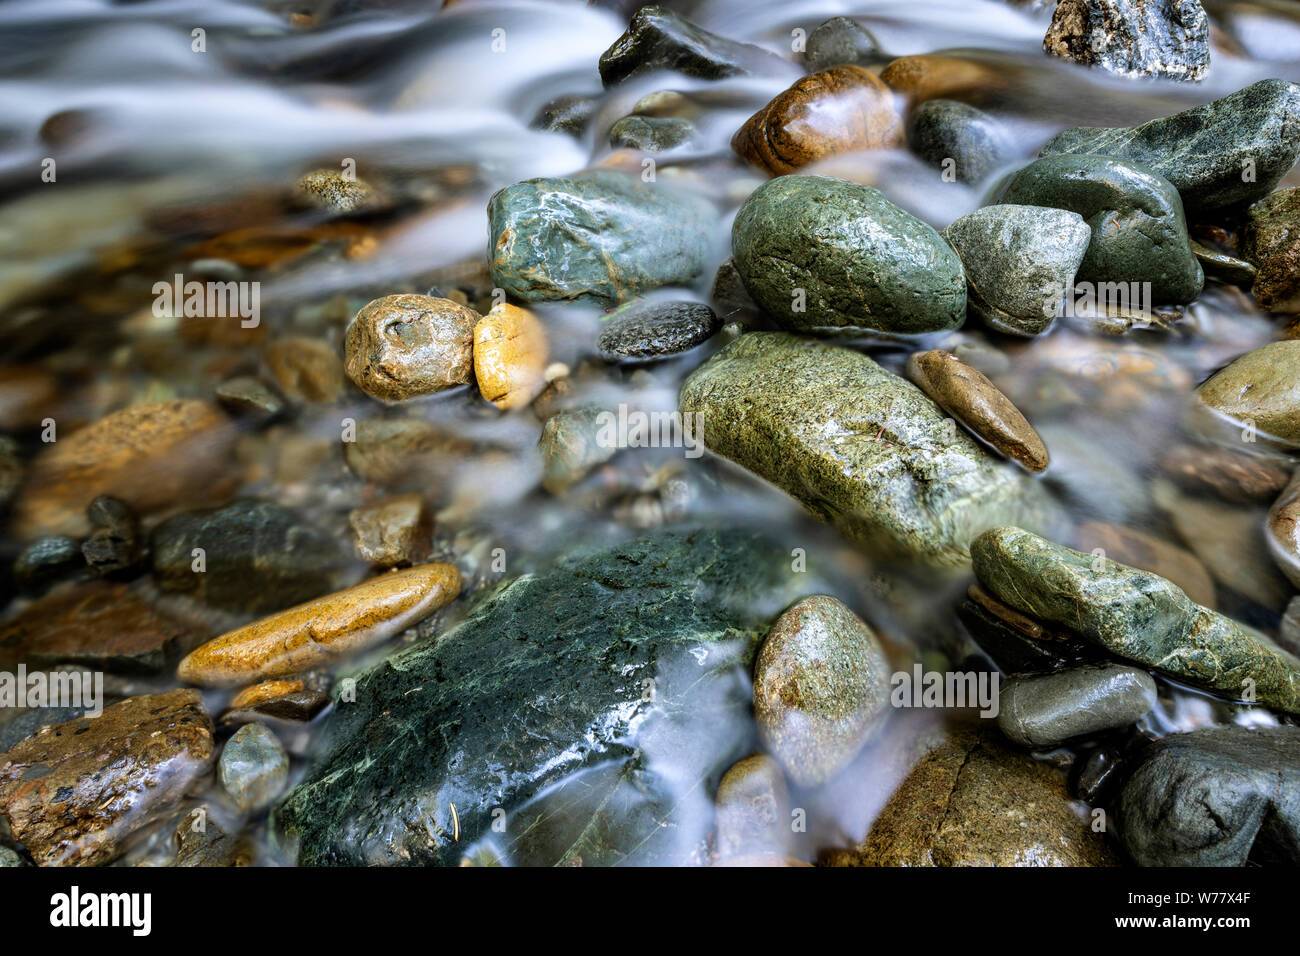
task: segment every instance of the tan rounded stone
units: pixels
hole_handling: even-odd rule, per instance
[[[203,686],[226,686],[289,676],[332,663],[342,657],[364,649],[412,625],[458,596],[462,578],[454,565],[437,563],[377,576],[352,587],[279,612],[229,632],[202,645],[182,660],[177,674],[182,681]]]
[[[545,385],[545,374],[548,358],[548,344],[543,326],[530,311],[506,303],[494,308],[478,322],[474,330],[473,355],[474,369],[480,391],[485,399],[504,410],[525,406],[533,400]]]
[[[265,348],[264,357],[275,381],[285,395],[304,401],[326,403],[337,401],[343,390],[343,368],[335,349],[319,339],[304,337],[291,337],[273,341]]]
[[[1296,587],[1300,589],[1300,471],[1298,471],[1267,514],[1266,537],[1270,552],[1279,568]]]
[[[353,510],[349,516],[358,552],[363,559],[373,564],[386,567],[414,563],[426,556],[431,544],[432,521],[421,495],[416,492],[388,497],[363,505]]]
[[[752,116],[734,135],[731,148],[747,161],[775,175],[786,174],[811,163],[845,152],[898,145],[902,140],[902,121],[891,92],[875,75],[860,67],[845,65],[803,77]]]
[[[718,854],[723,858],[740,857],[756,854],[782,855],[789,840],[789,797],[786,783],[777,761],[764,754],[755,754],[734,764],[721,778],[715,800]]]
[[[472,310],[449,299],[410,294],[381,297],[366,305],[348,325],[345,340],[345,367],[348,377],[367,394],[386,402],[397,402],[442,391],[468,382],[472,373],[474,330],[479,316]]]
[[[1003,88],[1007,82],[1006,73],[972,60],[938,54],[922,54],[898,58],[887,65],[880,73],[880,79],[891,89],[906,96],[914,103],[934,98],[946,97],[972,90],[987,91]]]
[[[1235,425],[1256,430],[1261,437],[1268,437],[1290,447],[1300,447],[1300,341],[1288,340],[1270,343],[1240,357],[1199,386],[1196,395],[1205,406]]]

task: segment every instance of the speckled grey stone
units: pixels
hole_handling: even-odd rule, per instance
[[[965,318],[966,283],[960,259],[933,228],[891,203],[878,189],[826,176],[785,175],[764,184],[749,197],[737,213],[731,234],[735,264],[751,297],[782,326],[795,332],[875,331],[902,335],[957,328]]]
[[[1151,283],[1152,305],[1189,303],[1200,293],[1204,280],[1203,271],[1192,252],[1181,200],[1172,185],[1154,172],[1134,164],[1106,156],[1086,155],[1041,157],[1011,177],[1000,191],[999,203],[1047,206],[1078,212],[1092,230],[1092,239],[1075,278],[1082,283]]]
[[[597,349],[606,360],[616,362],[645,362],[668,357],[695,347],[713,336],[723,324],[710,307],[693,301],[653,301],[630,303],[608,316],[597,340]]]
[[[803,64],[808,73],[816,73],[838,65],[847,64],[868,66],[883,58],[876,38],[867,29],[849,17],[837,16],[824,21],[808,35],[802,57]]]
[[[1080,215],[1072,211],[1039,206],[1002,204],[983,207],[954,221],[942,233],[961,257],[968,283],[968,308],[993,329],[1010,334],[1034,337],[1050,328],[1083,260],[1093,233]]]
[[[920,389],[856,351],[774,332],[752,332],[728,344],[692,374],[680,389],[679,406],[682,413],[699,413],[705,444],[711,451],[735,461],[796,497],[813,515],[838,527],[847,537],[874,549],[936,565],[962,566],[968,558],[967,544],[978,532],[1019,513],[1027,521],[1045,518],[1041,491],[1016,468],[993,457],[942,414]]]
[[[1001,527],[984,532],[970,546],[974,570],[982,586],[1003,603],[1039,621],[1060,625],[1102,646],[1115,655],[1136,662],[1193,685],[1237,700],[1252,694],[1259,704],[1290,713],[1300,713],[1300,661],[1261,633],[1193,602],[1181,589],[1162,577],[1058,545],[1021,528]]]
[[[1137,163],[1166,178],[1179,191],[1189,215],[1199,216],[1257,200],[1270,193],[1300,155],[1300,85],[1268,78],[1218,100],[1130,128],[1072,128],[1057,135],[1045,145],[1039,154],[1103,154]],[[1249,179],[1243,175],[1249,168],[1255,175]]]
[[[1133,667],[1115,664],[1070,668],[1053,674],[1018,677],[1005,681],[1000,690],[998,724],[1003,733],[1015,743],[1029,747],[1054,747],[1070,739],[1132,724],[1151,709],[1156,700],[1156,684],[1146,672]]]
[[[1210,65],[1209,20],[1199,0],[1060,0],[1042,46],[1047,53],[1124,76],[1145,76],[1197,81],[1204,77]]]
[[[976,183],[981,181],[1013,156],[1013,146],[1000,123],[987,113],[965,103],[951,100],[930,99],[916,107],[909,122],[907,139],[909,148],[924,160],[942,169],[946,160],[952,160],[954,174],[958,182]]]

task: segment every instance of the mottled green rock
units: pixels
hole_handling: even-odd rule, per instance
[[[1067,669],[1053,674],[1014,677],[1002,684],[999,700],[998,726],[1011,741],[1027,747],[1054,747],[1070,739],[1132,724],[1155,706],[1157,686],[1146,672],[1136,668],[1117,664],[1101,664]]]
[[[482,595],[455,629],[398,653],[356,678],[355,702],[335,705],[304,783],[288,797],[277,817],[303,864],[455,864],[478,847],[491,847],[496,858],[515,864],[681,863],[691,860],[713,826],[712,793],[723,771],[755,748],[748,674],[758,642],[773,615],[813,582],[791,570],[787,547],[737,531],[663,534],[563,559],[544,572],[517,577]],[[493,830],[494,819],[504,819],[505,831]]]
[[[609,87],[632,76],[659,69],[672,70],[691,76],[710,80],[752,73],[781,73],[790,71],[789,64],[760,47],[731,40],[698,27],[671,11],[657,5],[648,5],[640,8],[631,20],[628,29],[600,56],[599,69],[604,86]]]
[[[909,149],[932,165],[946,170],[945,162],[951,159],[953,172],[958,182],[980,183],[1013,155],[1012,143],[998,121],[983,111],[962,102],[942,99],[930,99],[921,104],[913,111],[909,124],[907,137]]]
[[[15,868],[28,866],[27,862],[16,852],[8,847],[0,846],[0,868],[4,868],[11,867]]]
[[[668,184],[650,183],[609,169],[564,178],[527,180],[498,191],[489,201],[490,257],[494,284],[522,301],[579,299],[589,297],[609,303],[626,300],[663,284],[687,284],[704,270],[716,213],[708,202],[676,192]]]
[[[1037,487],[1012,465],[996,460],[941,413],[920,389],[856,351],[779,333],[753,332],[728,344],[686,379],[678,400],[682,413],[700,413],[705,446],[777,485],[800,501],[813,515],[838,527],[849,538],[884,553],[938,565],[959,566],[967,561],[969,540],[984,529],[1017,514],[1033,522],[1044,508]]]
[[[903,334],[939,331],[959,327],[965,316],[966,284],[960,260],[935,230],[890,202],[877,188],[823,176],[786,175],[770,181],[752,193],[737,213],[731,233],[734,262],[751,297],[782,326],[793,331],[874,331]]]
[[[1179,192],[1189,215],[1200,216],[1260,199],[1270,193],[1300,155],[1300,85],[1269,78],[1207,104],[1136,126],[1123,128],[1073,128],[1060,133],[1045,145],[1039,154],[1095,154],[1116,157],[1146,167],[1171,182]]]
[[[808,35],[802,57],[803,64],[808,73],[818,73],[835,66],[846,64],[869,66],[881,59],[882,55],[877,39],[864,27],[849,17],[837,16],[824,21]]]
[[[690,120],[676,117],[661,117],[633,115],[621,118],[610,128],[609,141],[612,148],[628,148],[646,152],[660,152],[686,143],[695,133],[695,126]]]
[[[887,712],[889,704],[889,665],[883,649],[871,627],[837,599],[826,595],[814,595],[797,601],[775,621],[759,652],[754,671],[754,706],[760,734],[767,750],[775,756],[795,783],[813,787],[827,781],[849,764]]]
[[[1066,294],[1073,289],[1075,275],[1090,245],[1092,231],[1077,212],[1040,206],[1002,204],[983,207],[954,221],[942,232],[962,260],[968,284],[969,309],[994,330],[1016,335],[1033,336],[1046,331],[1059,313]]]
[[[1250,207],[1242,237],[1243,256],[1259,269],[1252,287],[1252,292],[1261,308],[1275,312],[1300,313],[1300,188],[1291,188],[1271,195]]]
[[[1297,865],[1300,861],[1300,728],[1289,726],[1250,728],[1230,725],[1169,735],[1146,746],[1125,785],[1119,799],[1119,827],[1123,845],[1135,862],[1143,866],[1241,866],[1248,863]]]
[[[981,585],[1000,601],[1037,620],[1066,627],[1123,658],[1137,662],[1182,681],[1238,700],[1253,694],[1259,704],[1291,713],[1300,713],[1300,660],[1278,647],[1267,636],[1193,602],[1176,585],[1156,575],[1066,548],[1019,528],[1002,527],[985,532],[971,545],[972,564]]]
[[[1077,212],[1092,230],[1092,239],[1077,273],[1077,281],[1097,283],[1151,283],[1152,305],[1191,302],[1200,292],[1205,278],[1191,249],[1182,204],[1177,191],[1160,175],[1132,163],[1104,156],[1049,156],[1035,161],[1010,178],[996,201],[1001,203],[1048,206]]]
[[[1252,424],[1259,433],[1293,447],[1300,446],[1300,340],[1285,340],[1267,344],[1238,358],[1198,387],[1196,396],[1208,408],[1241,426]]]

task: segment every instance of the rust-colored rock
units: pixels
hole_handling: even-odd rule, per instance
[[[547,339],[542,325],[530,311],[506,303],[494,308],[478,322],[474,330],[473,363],[479,389],[485,399],[504,410],[525,406],[535,398],[544,385],[548,354]]]
[[[302,691],[306,684],[301,680],[272,680],[262,682],[243,689],[232,698],[229,706],[231,710],[238,710],[251,708],[264,702]]]
[[[372,578],[352,587],[279,612],[229,632],[202,645],[181,661],[178,674],[182,681],[205,686],[237,685],[298,674],[364,649],[414,624],[456,597],[462,586],[459,571],[451,564],[435,563]]]
[[[880,79],[891,89],[905,96],[913,103],[935,98],[949,97],[973,90],[985,92],[1006,86],[1006,76],[998,70],[976,61],[939,54],[922,54],[898,58],[887,65],[880,73]]]
[[[426,557],[431,546],[432,519],[420,494],[412,492],[388,497],[358,507],[350,513],[349,518],[358,552],[363,559],[377,566],[388,567],[414,564]]]
[[[843,65],[801,78],[752,116],[735,134],[730,145],[743,159],[776,175],[786,174],[816,161],[845,152],[898,145],[902,140],[902,122],[891,91],[873,74],[859,66]]]
[[[81,718],[43,729],[0,755],[0,809],[15,836],[39,865],[100,865],[117,857],[126,838],[164,814],[210,771],[214,753],[211,722],[195,690],[177,690],[170,693],[129,698],[106,708],[98,718]]]
[[[219,493],[220,477],[229,463],[236,434],[233,424],[217,406],[202,400],[178,399],[135,405],[110,414],[88,426],[59,438],[33,460],[14,509],[14,531],[20,539],[47,532],[84,536],[89,530],[84,510],[93,499],[104,493],[119,499],[140,515],[189,504],[210,504]]]

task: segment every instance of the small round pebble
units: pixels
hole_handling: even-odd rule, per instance
[[[287,780],[289,763],[287,754],[276,736],[262,724],[252,723],[245,725],[233,734],[223,750],[219,763],[218,772],[220,782],[238,808],[245,813],[256,812],[269,806],[281,792]]]
[[[621,308],[609,316],[598,338],[597,347],[602,357],[608,361],[626,363],[655,361],[691,349],[712,337],[721,327],[721,322],[710,307],[690,301],[657,301],[653,302],[635,302]]]
[[[366,393],[384,402],[395,402],[426,395],[467,383],[472,375],[474,329],[479,317],[474,311],[451,300],[412,294],[384,296],[367,304],[349,324],[345,338],[345,369],[349,378]]]

